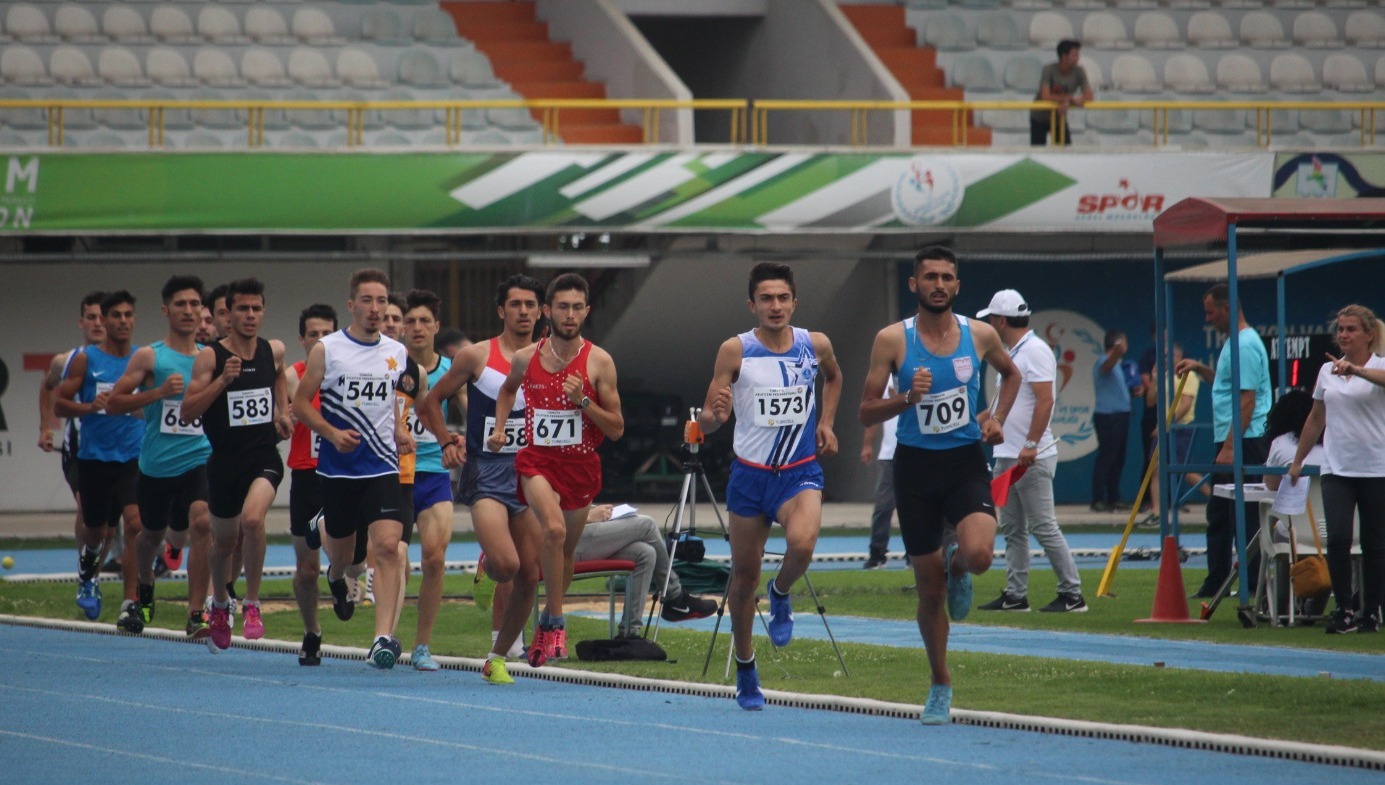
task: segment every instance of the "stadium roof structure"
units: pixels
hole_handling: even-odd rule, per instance
[[[1351,233],[1356,235],[1385,231],[1385,199],[1188,198],[1170,207],[1153,220],[1155,278],[1161,285],[1155,286],[1156,350],[1167,368],[1173,356],[1168,343],[1168,326],[1173,323],[1172,290],[1176,283],[1226,281],[1233,325],[1240,311],[1238,281],[1269,278],[1277,279],[1279,390],[1286,386],[1286,275],[1322,266],[1366,258],[1385,257],[1385,247],[1370,249],[1289,250],[1237,256],[1237,233],[1242,230],[1282,233],[1300,237]],[[1233,439],[1234,516],[1241,606],[1246,607],[1253,584],[1249,572],[1243,485],[1248,468],[1258,475],[1265,467],[1246,467],[1240,439]],[[1177,486],[1176,478],[1187,472],[1224,472],[1228,468],[1166,459],[1171,441],[1166,417],[1158,419],[1159,473],[1167,481],[1160,483],[1161,492],[1171,494]],[[1226,258],[1166,273],[1165,250],[1169,248],[1226,243]],[[1229,341],[1230,389],[1241,390],[1239,340]],[[1172,520],[1161,520],[1161,534],[1177,533],[1178,504],[1164,498],[1156,507],[1172,513]],[[1244,432],[1240,406],[1231,406],[1231,433]],[[1169,391],[1159,384],[1158,411],[1167,411]]]

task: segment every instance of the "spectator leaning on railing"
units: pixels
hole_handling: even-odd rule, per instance
[[[1057,102],[1056,115],[1064,120],[1056,128],[1052,127],[1053,115],[1049,108],[1032,110],[1030,120],[1031,146],[1046,146],[1048,134],[1053,133],[1055,145],[1071,145],[1071,135],[1066,122],[1066,113],[1070,106],[1080,107],[1093,99],[1094,94],[1085,70],[1079,64],[1081,43],[1075,40],[1065,39],[1057,44],[1058,61],[1043,68],[1036,100]]]

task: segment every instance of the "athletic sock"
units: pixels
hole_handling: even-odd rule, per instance
[[[544,627],[549,627],[553,626],[552,619],[546,611],[541,611],[539,618],[539,626]]]
[[[786,592],[782,591],[777,585],[777,577],[769,582],[770,590],[780,597],[786,597],[791,596]]]
[[[555,629],[565,629],[565,623],[564,616],[560,615],[550,617],[548,626]]]
[[[499,654],[494,652],[492,652],[487,655],[486,659],[487,661],[496,660],[504,660],[505,658],[503,654]]]
[[[738,656],[735,658],[737,669],[739,671],[753,670],[756,666],[756,662],[753,653],[749,660],[743,661]]]
[[[142,583],[138,585],[138,595],[140,604],[148,605],[154,602],[154,585],[146,585]]]

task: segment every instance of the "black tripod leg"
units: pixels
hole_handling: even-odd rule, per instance
[[[849,677],[850,673],[837,642],[831,629],[825,614],[825,609],[806,571],[803,577],[818,613],[826,631],[842,670],[843,675]]]

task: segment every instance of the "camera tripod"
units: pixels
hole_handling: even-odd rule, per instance
[[[702,488],[717,518],[723,539],[730,544],[729,530],[719,507],[699,455],[701,445],[705,440],[697,421],[701,409],[693,407],[690,411],[689,419],[684,428],[684,446],[687,456],[682,465],[683,481],[670,534],[670,573],[682,535],[685,516],[688,524],[687,533],[696,535],[695,521],[698,485]],[[803,578],[844,675],[850,675],[826,617],[825,611],[809,575],[805,573]],[[706,676],[725,613],[729,592],[724,590],[716,612],[716,622],[704,662],[702,676]],[[669,579],[666,575],[665,583],[658,595],[657,604],[661,606],[667,591]],[[651,621],[654,631],[653,639],[657,641],[658,615],[651,609]],[[768,637],[768,625],[763,613],[756,607],[763,631]],[[730,672],[730,662],[734,648],[728,651],[727,676]],[[777,647],[771,646],[772,655],[777,662]],[[766,552],[766,555],[783,555]]]

